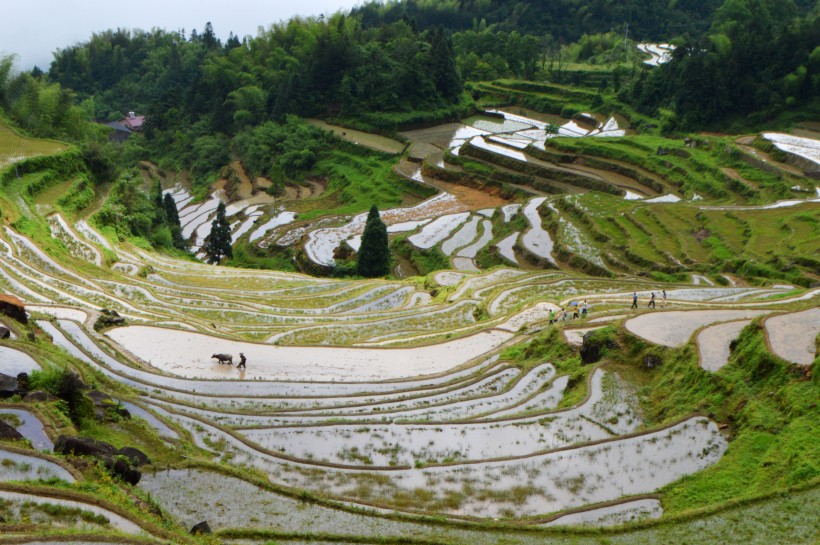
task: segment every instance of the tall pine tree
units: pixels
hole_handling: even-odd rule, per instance
[[[217,209],[216,217],[212,223],[210,235],[204,245],[203,249],[207,256],[207,262],[210,264],[219,263],[225,257],[232,257],[231,235],[230,226],[226,218],[226,208],[224,203],[220,202]]]
[[[388,275],[390,268],[390,253],[388,243],[387,228],[381,220],[377,206],[374,204],[370,209],[364,231],[360,248],[358,254],[357,273],[362,276],[370,278]]]
[[[187,249],[187,244],[182,234],[182,229],[176,204],[170,193],[165,193],[162,204],[165,211],[165,217],[172,234],[173,242],[175,247],[183,250]]]

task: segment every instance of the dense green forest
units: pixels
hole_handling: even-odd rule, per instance
[[[132,110],[148,114],[146,151],[177,157],[181,168],[193,168],[203,157],[213,161],[213,150],[244,131],[269,121],[282,122],[288,114],[354,120],[378,130],[433,123],[467,113],[470,101],[462,92],[462,80],[487,80],[510,77],[533,80],[553,80],[561,61],[607,63],[612,69],[625,61],[624,23],[630,23],[629,37],[673,40],[679,45],[673,62],[657,70],[629,70],[634,81],[620,94],[649,115],[657,115],[660,109],[676,113],[678,123],[665,128],[698,128],[755,112],[760,120],[812,104],[818,94],[820,26],[817,2],[742,0],[690,2],[509,2],[480,0],[472,1],[416,1],[373,3],[324,19],[294,19],[242,40],[232,35],[222,44],[209,23],[200,33],[113,30],[93,35],[89,41],[57,51],[49,71],[14,75],[10,58],[0,63],[0,107],[33,135],[87,139],[93,130],[80,119],[113,120]]]
[[[146,158],[172,170],[192,172],[194,185],[204,190],[232,158],[238,158],[252,175],[270,177],[277,187],[308,172],[332,146],[332,138],[294,117],[319,116],[341,124],[384,133],[457,119],[473,112],[475,95],[464,91],[464,82],[510,78],[563,83],[577,81],[564,75],[594,64],[600,72],[597,103],[624,103],[657,122],[660,131],[744,128],[756,123],[816,114],[820,89],[820,12],[817,2],[762,0],[708,0],[697,2],[581,2],[425,1],[372,3],[324,18],[295,19],[269,27],[254,37],[218,39],[211,25],[189,32],[111,30],[93,35],[88,41],[57,51],[49,70],[15,73],[11,57],[0,59],[0,109],[29,134],[81,142],[89,161],[105,171],[114,161],[126,167]],[[116,152],[104,147],[105,131],[90,120],[116,120],[129,110],[147,114],[145,138],[133,139]],[[641,64],[630,37],[663,39],[678,44],[672,62],[654,69]]]
[[[353,10],[353,14],[360,17],[365,26],[375,26],[403,19],[413,20],[420,28],[443,25],[454,31],[490,26],[501,31],[517,31],[523,34],[542,35],[548,34],[563,42],[575,42],[585,34],[603,33],[616,28],[623,32],[629,24],[629,33],[643,40],[664,40],[672,36],[685,33],[701,34],[708,29],[712,12],[721,5],[721,0],[692,0],[683,2],[662,0],[540,0],[530,1],[508,0],[406,0],[381,3],[371,2]]]
[[[455,67],[449,38],[440,28],[420,33],[403,21],[373,29],[364,29],[356,18],[338,14],[326,20],[294,19],[240,42],[233,35],[222,45],[208,23],[202,33],[183,34],[158,30],[150,32],[117,30],[94,35],[88,42],[58,52],[48,74],[51,79],[85,96],[94,96],[96,116],[106,118],[129,108],[150,113],[149,132],[178,128],[205,133],[234,133],[269,119],[283,119],[286,114],[315,115],[353,115],[361,111],[398,112],[439,108],[458,100],[462,86]]]
[[[794,4],[777,0],[728,0],[716,11],[710,32],[701,38],[686,37],[675,52],[673,61],[657,70],[642,73],[629,92],[630,100],[646,113],[654,113],[659,108],[668,108],[678,116],[680,123],[669,128],[695,129],[723,123],[741,117],[751,124],[763,122],[789,109],[798,110],[805,108],[803,115],[810,116],[817,111],[820,94],[820,14],[817,3],[813,12],[801,18]]]

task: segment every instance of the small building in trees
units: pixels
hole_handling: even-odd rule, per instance
[[[113,130],[109,134],[109,140],[113,142],[121,143],[128,139],[134,132],[121,122],[119,121],[109,122],[103,124],[107,126]]]
[[[145,121],[145,115],[137,115],[132,111],[127,113],[127,116],[120,123],[132,131],[137,132],[141,130]]]

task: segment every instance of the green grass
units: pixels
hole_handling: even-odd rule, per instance
[[[246,268],[267,269],[296,272],[297,269],[293,261],[293,256],[292,251],[288,248],[280,248],[273,245],[265,251],[254,245],[245,244],[240,242],[233,246],[233,257],[224,261],[221,265],[228,266]]]
[[[642,391],[643,408],[649,425],[661,425],[695,412],[703,413],[726,425],[732,436],[727,452],[718,463],[702,471],[684,478],[662,490],[665,513],[679,513],[739,498],[748,498],[797,485],[805,485],[820,478],[820,411],[816,404],[818,393],[817,380],[806,379],[797,367],[785,362],[768,352],[761,327],[754,323],[743,330],[728,365],[715,374],[705,371],[698,366],[697,350],[691,346],[676,350],[651,347],[631,337],[623,337],[624,351],[615,355],[615,359],[629,365],[643,360],[642,355],[650,352],[659,355],[663,362],[661,368],[643,372],[648,380]]]
[[[548,141],[546,148],[566,153],[572,153],[626,163],[645,170],[679,188],[688,195],[696,193],[703,197],[734,202],[769,202],[791,195],[790,187],[797,182],[797,178],[776,176],[750,167],[742,163],[732,151],[730,139],[711,137],[698,137],[698,147],[686,148],[682,140],[643,134],[616,139],[576,138],[555,138]],[[723,172],[723,168],[734,168],[741,172],[741,176],[758,182],[758,189],[734,180]],[[671,151],[665,155],[657,155],[659,147]]]
[[[300,220],[306,221],[327,215],[345,215],[361,213],[368,210],[373,203],[382,210],[404,205],[412,205],[433,194],[433,190],[397,175],[392,169],[396,160],[367,152],[356,153],[338,149],[331,152],[317,162],[314,171],[328,179],[328,190],[321,196],[291,203],[288,207],[300,213]]]
[[[0,171],[18,161],[33,157],[45,155],[51,155],[68,150],[68,145],[56,141],[30,138],[22,136],[4,124],[0,121]]]
[[[662,252],[668,253],[684,265],[687,270],[715,273],[728,272],[736,274],[754,283],[764,283],[777,279],[808,286],[817,272],[815,256],[820,254],[820,221],[812,211],[811,205],[763,210],[702,210],[688,203],[649,205],[639,202],[623,200],[599,194],[589,193],[565,198],[568,202],[558,201],[558,206],[579,228],[583,228],[600,251],[608,253],[629,266],[633,273],[646,271],[652,263],[664,270],[650,272],[677,273],[676,267]]]

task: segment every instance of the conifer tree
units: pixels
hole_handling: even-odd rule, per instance
[[[153,224],[156,226],[165,223],[167,219],[165,215],[161,182],[157,180],[152,192],[152,196],[155,207],[153,220]]]
[[[210,235],[204,245],[203,249],[207,256],[207,262],[210,264],[218,263],[225,257],[232,257],[231,235],[230,226],[226,218],[226,208],[224,203],[220,202],[217,209],[216,217],[212,223]]]
[[[165,211],[165,215],[167,223],[172,233],[173,243],[176,248],[184,250],[187,248],[186,242],[182,235],[182,229],[176,204],[171,194],[165,193],[162,204]]]
[[[387,228],[381,220],[377,206],[374,204],[370,209],[363,234],[360,248],[358,253],[357,274],[369,278],[388,275],[390,268],[390,253],[388,243]]]

